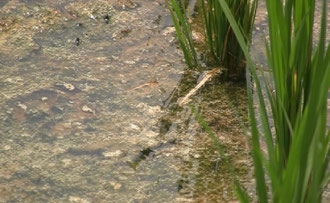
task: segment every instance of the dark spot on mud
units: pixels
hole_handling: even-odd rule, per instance
[[[179,192],[183,189],[188,185],[189,185],[189,181],[188,180],[180,179],[177,181],[177,191]]]
[[[76,46],[79,46],[81,43],[81,39],[80,38],[76,38],[74,43],[75,43]]]
[[[154,146],[146,148],[140,151],[138,155],[134,158],[132,162],[128,162],[129,166],[133,168],[134,169],[136,169],[140,162],[144,160],[151,155],[153,155],[155,151],[158,151],[170,146],[174,144],[177,144],[177,140],[175,139],[171,139],[173,140],[168,140],[168,141],[164,143],[160,143]]]
[[[139,155],[139,157],[141,160],[145,160],[146,158],[147,157],[154,151],[149,148],[145,148],[147,149],[142,150]]]
[[[110,16],[109,15],[105,15],[107,16],[103,16],[105,17],[103,18],[106,24],[109,24],[110,22]]]
[[[144,160],[153,152],[154,152],[151,148],[148,148],[141,150],[138,155],[133,161],[128,163],[130,167],[133,167],[131,168],[136,169],[140,162]]]
[[[76,27],[82,27],[84,25],[81,23],[76,23]]]

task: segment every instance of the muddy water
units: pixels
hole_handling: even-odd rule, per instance
[[[162,0],[100,0],[90,1],[13,0],[0,2],[0,198],[0,202],[229,202],[235,200],[231,187],[230,173],[207,135],[196,121],[189,107],[178,107],[177,101],[191,90],[199,80],[200,73],[186,70],[181,51],[177,47],[174,30],[169,19],[169,15]],[[192,98],[191,104],[197,107],[225,146],[226,154],[233,163],[240,179],[245,187],[251,184],[252,165],[241,126],[241,114],[246,114],[245,83],[221,83],[217,78],[210,82]]]

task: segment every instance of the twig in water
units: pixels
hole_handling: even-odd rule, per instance
[[[155,79],[149,82],[138,86],[127,91],[130,91],[128,92],[135,90],[150,86],[152,86],[158,84],[158,83]]]
[[[214,68],[206,73],[200,82],[191,90],[189,92],[184,98],[179,101],[179,106],[183,106],[184,105],[188,102],[190,97],[194,95],[203,85],[213,77],[219,73],[221,72],[219,68]]]

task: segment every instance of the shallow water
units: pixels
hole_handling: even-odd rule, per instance
[[[175,33],[170,21],[163,0],[132,1],[128,0],[65,1],[37,0],[31,1],[13,0],[0,2],[0,137],[0,202],[229,202],[235,200],[231,187],[230,173],[207,135],[196,121],[189,107],[178,107],[177,101],[196,85],[200,73],[187,70],[182,60],[183,56],[175,41]],[[242,114],[246,114],[245,83],[223,83],[216,77],[193,97],[191,103],[197,107],[225,146],[226,154],[237,168],[237,172],[244,186],[251,186],[251,164],[243,131],[240,127]]]
[[[0,198],[0,202],[236,202],[232,191],[230,173],[211,141],[196,120],[189,107],[179,107],[176,102],[197,84],[201,73],[187,70],[182,60],[183,55],[178,47],[169,14],[162,0],[58,0],[13,0],[0,2]],[[190,102],[199,110],[224,146],[226,154],[233,163],[242,184],[247,187],[249,194],[253,193],[252,165],[243,131],[241,127],[243,115],[247,113],[245,83],[221,82],[219,78],[215,78],[204,86]],[[255,45],[262,57],[262,41]],[[263,22],[262,9],[257,27]]]

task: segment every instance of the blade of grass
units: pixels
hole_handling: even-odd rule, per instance
[[[168,1],[168,0],[165,1],[165,2],[167,6],[170,11],[179,41],[184,54],[185,59],[188,66],[190,68],[200,65],[198,63],[197,54],[195,50],[195,47],[192,40],[191,34],[191,30],[190,30],[188,25],[187,24],[186,16],[182,13],[179,6],[176,1],[177,0],[170,0],[171,4],[171,6]]]

